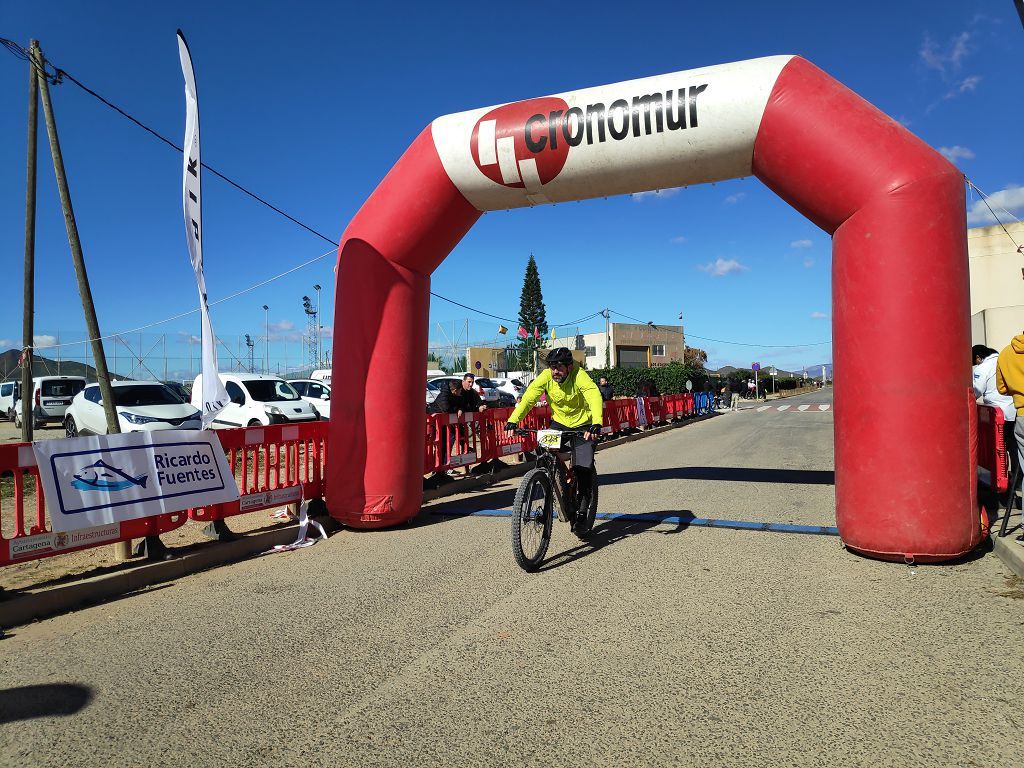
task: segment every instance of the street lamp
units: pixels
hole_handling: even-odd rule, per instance
[[[265,337],[266,341],[265,348],[265,359],[264,372],[269,373],[269,306],[265,304],[261,306],[265,312]]]
[[[316,304],[316,320],[317,330],[316,343],[317,367],[322,367],[323,363],[321,333],[322,327],[320,313],[320,295],[321,287],[318,283],[313,285],[317,295]]]

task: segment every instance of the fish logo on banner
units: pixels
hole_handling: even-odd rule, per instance
[[[134,477],[100,459],[94,463],[80,469],[73,475],[73,480],[70,484],[76,489],[84,491],[99,491],[106,492],[121,491],[136,486],[145,488],[149,476],[144,474],[138,477]]]
[[[198,105],[196,83],[190,53],[182,32],[178,29],[177,36],[181,66],[185,82],[186,114],[183,167],[183,206],[186,235],[191,261],[196,277],[200,300],[202,355],[202,386],[201,399],[202,426],[205,430],[211,425],[215,417],[229,402],[225,388],[219,377],[215,343],[209,311],[205,281],[202,244],[201,161]]]

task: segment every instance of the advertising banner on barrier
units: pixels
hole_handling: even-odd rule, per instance
[[[179,511],[192,507],[231,502],[239,499],[238,489],[216,432],[170,431],[144,432],[36,442],[33,448],[54,532],[65,532]]]

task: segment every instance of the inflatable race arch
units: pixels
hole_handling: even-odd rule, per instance
[[[669,74],[439,117],[418,136],[351,221],[340,243],[334,322],[334,357],[345,372],[334,377],[327,476],[330,514],[349,527],[372,528],[398,524],[417,515],[422,499],[422,385],[428,329],[430,276],[483,212],[667,188],[754,175],[833,238],[833,316],[837,525],[847,547],[883,559],[945,560],[969,552],[981,539],[970,428],[974,403],[969,384],[969,308],[964,187],[958,170],[907,130],[802,58],[777,56]]]

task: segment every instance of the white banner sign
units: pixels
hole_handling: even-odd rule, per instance
[[[195,273],[200,298],[202,357],[202,394],[201,407],[203,428],[207,430],[217,413],[225,407],[229,400],[224,386],[219,377],[215,341],[210,320],[204,272],[202,241],[201,170],[199,118],[196,84],[190,54],[182,32],[178,30],[177,35],[180,59],[185,83],[186,111],[183,170],[183,205],[186,236],[191,260]]]
[[[35,442],[33,448],[54,532],[65,532],[237,500],[239,492],[216,432],[167,430]]]

